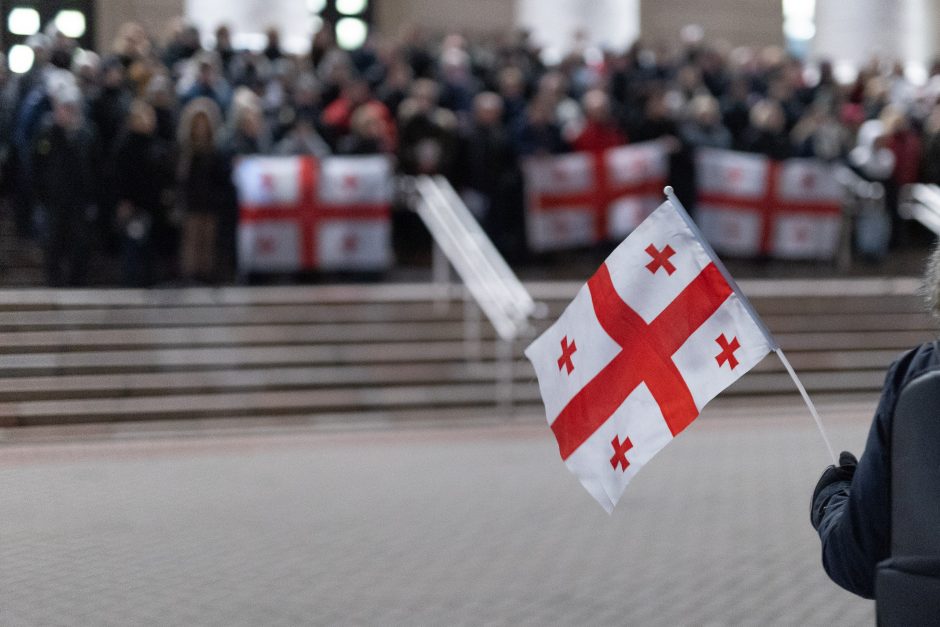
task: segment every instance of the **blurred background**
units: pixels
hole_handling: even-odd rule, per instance
[[[539,0],[0,0],[0,625],[153,624],[856,624],[874,621],[873,607],[826,580],[807,513],[812,486],[827,461],[825,450],[781,363],[771,356],[735,384],[632,483],[612,517],[602,514],[560,462],[523,348],[554,320],[610,251],[674,188],[783,346],[830,426],[835,446],[860,452],[887,367],[902,351],[936,335],[919,297],[920,275],[940,227],[940,0],[836,1]]]

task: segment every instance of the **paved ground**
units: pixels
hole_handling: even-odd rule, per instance
[[[548,429],[530,417],[507,424],[333,431],[308,428],[144,437],[131,431],[123,438],[22,442],[22,432],[0,432],[0,624],[5,625],[641,625],[871,625],[873,606],[844,592],[826,579],[819,565],[818,543],[808,523],[808,498],[827,456],[807,412],[797,406],[759,407],[719,403],[642,470],[611,517],[592,501],[559,460]],[[821,407],[837,447],[860,450],[871,411],[868,401]]]

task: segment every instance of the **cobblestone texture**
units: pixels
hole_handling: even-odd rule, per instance
[[[806,411],[797,407],[763,418],[734,417],[711,410],[650,463],[632,483],[612,517],[595,504],[559,460],[549,430],[532,418],[504,426],[324,432],[310,429],[222,436],[24,444],[0,440],[0,625],[856,625],[873,623],[873,605],[840,590],[826,578],[820,566],[818,542],[808,522],[808,498],[827,457]],[[871,414],[836,419],[831,426],[836,446],[860,451]]]

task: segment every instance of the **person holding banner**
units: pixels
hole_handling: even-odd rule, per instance
[[[891,494],[892,426],[899,397],[909,383],[926,374],[940,371],[940,345],[935,340],[912,349],[896,361],[889,370],[861,460],[848,452],[841,453],[838,466],[830,466],[824,471],[813,492],[811,503],[811,522],[821,538],[823,565],[830,578],[844,589],[866,598],[874,598],[876,574],[879,563],[888,558],[891,552]],[[926,288],[931,314],[940,318],[940,246],[933,253],[927,269]],[[934,572],[931,577],[940,577],[940,573]]]

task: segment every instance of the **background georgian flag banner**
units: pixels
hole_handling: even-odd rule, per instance
[[[705,404],[759,362],[776,344],[713,253],[699,238],[697,229],[683,209],[667,200],[615,249],[557,320],[524,352],[535,368],[548,422],[557,440],[562,460],[609,514],[629,482],[644,465],[698,416]]]
[[[721,253],[743,257],[766,256],[788,259],[831,259],[837,254],[843,223],[843,191],[835,175],[835,166],[816,159],[796,158],[776,161],[762,155],[715,149],[699,149],[696,153],[698,195],[696,209],[697,219],[707,240]]]
[[[392,164],[385,155],[315,158],[310,156],[294,157],[251,156],[241,159],[235,168],[234,177],[240,204],[239,237],[239,269],[243,272],[287,272],[310,269],[331,270],[382,271],[392,265],[390,208],[392,195]]]
[[[668,176],[668,156],[666,144],[661,141],[651,141],[594,152],[584,152],[528,157],[523,163],[527,195],[527,225],[529,246],[533,251],[542,252],[588,246],[610,240],[616,241],[630,232],[655,210],[661,200],[661,192]]]

